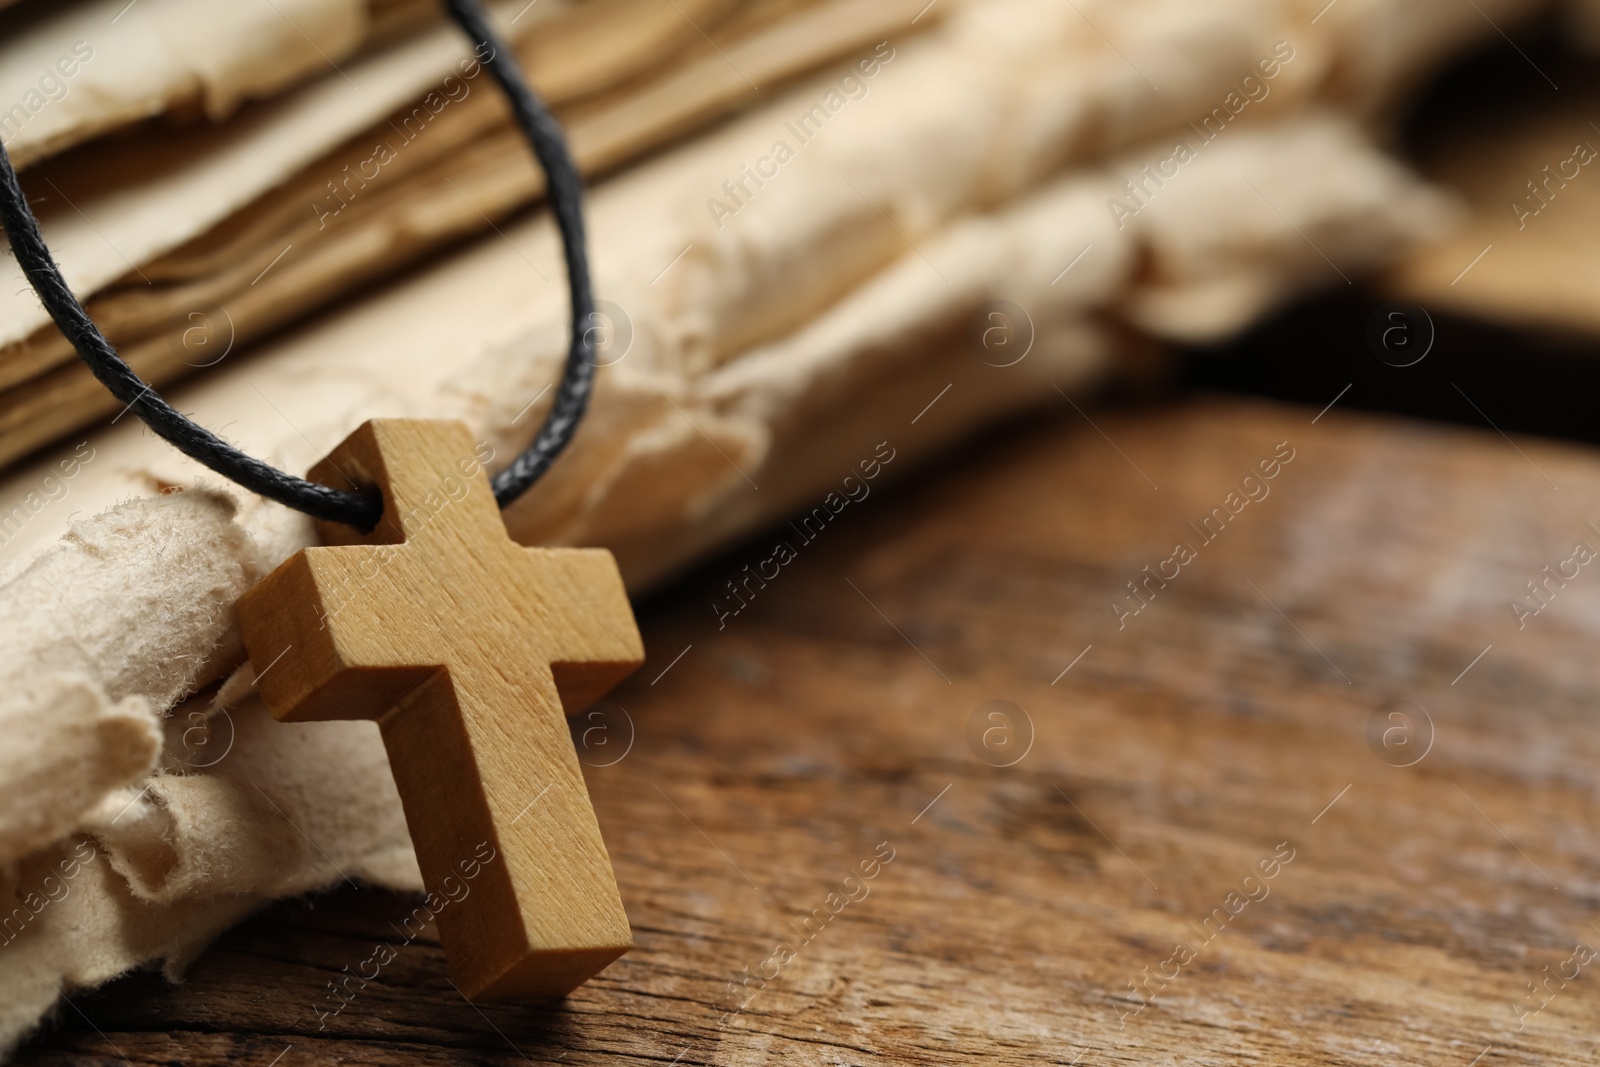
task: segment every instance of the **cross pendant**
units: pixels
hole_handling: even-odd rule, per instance
[[[266,707],[280,722],[371,718],[379,723],[425,884],[447,903],[435,913],[451,974],[469,1000],[564,996],[631,948],[631,932],[563,714],[578,714],[643,662],[642,644],[616,564],[607,550],[524,548],[510,539],[465,425],[445,421],[375,420],[364,424],[309,473],[312,480],[346,489],[374,487],[383,494],[383,518],[369,535],[337,523],[317,522],[324,547],[305,548],[239,600],[238,619]]]

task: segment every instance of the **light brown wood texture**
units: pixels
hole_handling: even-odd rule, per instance
[[[274,907],[202,956],[181,988],[144,973],[74,999],[18,1063],[243,1063],[591,1065],[1235,1065],[1493,1067],[1592,1063],[1600,975],[1552,981],[1579,942],[1597,946],[1595,923],[1600,576],[1589,564],[1521,631],[1507,601],[1594,531],[1600,459],[1590,450],[1499,435],[1349,413],[1214,400],[1118,413],[1088,407],[1094,426],[1058,396],[1035,426],[973,449],[896,492],[877,488],[806,545],[783,525],[704,567],[642,611],[651,661],[608,699],[630,715],[637,736],[619,761],[626,720],[611,711],[616,750],[584,749],[585,772],[638,938],[637,948],[558,1007],[469,1006],[447,985],[443,954],[426,939],[401,947],[394,929],[417,902],[363,888]],[[1285,440],[1296,458],[1123,630],[1109,606]],[[1393,699],[1412,699],[1432,716],[1433,746],[1413,767],[1389,766],[1368,747],[1367,723]],[[1011,768],[990,766],[967,743],[974,711],[993,699],[1012,699],[1032,717],[1033,748]],[[800,553],[720,631],[710,605],[783,537]],[[886,840],[896,856],[803,947],[795,930]],[[381,945],[399,956],[320,1029],[327,982]],[[1250,876],[1271,889],[1202,948],[1196,931]],[[1199,950],[1141,1013],[1127,986],[1163,969],[1179,940]],[[799,949],[736,1015],[726,1015],[781,940]],[[912,401],[860,436],[864,456],[919,415]],[[1280,842],[1295,855],[1262,883]],[[1543,1012],[1518,1019],[1548,979]]]
[[[615,561],[605,549],[528,549],[510,540],[471,436],[459,422],[377,419],[364,424],[311,472],[311,479],[342,488],[381,488],[385,515],[369,535],[337,523],[318,523],[324,546],[305,549],[284,563],[238,603],[241,627],[267,708],[281,721],[377,719],[457,987],[471,1000],[563,996],[631,947],[628,923],[563,715],[581,712],[643,662],[642,646]]]

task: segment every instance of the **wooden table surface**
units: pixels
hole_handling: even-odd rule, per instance
[[[401,944],[394,927],[416,902],[367,888],[279,904],[222,938],[178,988],[142,973],[83,997],[19,1054],[18,1062],[248,1063],[875,1064],[1564,1064],[1597,1062],[1592,1018],[1600,1004],[1600,850],[1597,846],[1600,568],[1574,560],[1577,542],[1600,548],[1600,461],[1582,449],[1389,419],[1216,399],[1084,417],[1065,404],[908,484],[851,507],[719,632],[710,603],[783,532],[756,539],[656,597],[641,616],[650,662],[614,696],[637,730],[625,757],[586,771],[638,946],[559,1007],[471,1006],[451,989],[436,941]],[[326,986],[382,943],[397,957],[335,1016]],[[1148,567],[1171,576],[1135,616],[1125,587]],[[1242,500],[1255,493],[1208,543],[1188,523]],[[1551,567],[1539,614],[1509,606]],[[1240,481],[1273,452],[1293,455],[1270,481]],[[599,764],[624,750],[619,714]]]

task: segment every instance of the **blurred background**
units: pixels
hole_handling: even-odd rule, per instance
[[[1394,117],[1394,149],[1422,174],[1463,198],[1473,219],[1460,228],[1509,257],[1489,272],[1481,285],[1453,279],[1461,292],[1407,289],[1406,266],[1440,253],[1432,249],[1417,252],[1397,270],[1361,284],[1358,294],[1329,292],[1298,300],[1228,343],[1189,350],[1182,373],[1185,383],[1315,404],[1353,382],[1345,400],[1355,407],[1482,426],[1486,421],[1448,385],[1454,379],[1468,393],[1494,396],[1496,421],[1502,428],[1594,443],[1597,437],[1586,397],[1595,384],[1590,356],[1595,337],[1582,291],[1594,268],[1585,255],[1590,193],[1578,185],[1544,184],[1546,171],[1571,155],[1552,125],[1564,113],[1580,141],[1591,143],[1590,109],[1597,90],[1584,35],[1568,19],[1549,14],[1512,27],[1508,39],[1497,38],[1458,57],[1431,77]],[[1422,291],[1435,299],[1429,318],[1447,360],[1413,363],[1369,336],[1370,325],[1423,322],[1414,303],[1400,320],[1385,315]],[[1545,233],[1525,212],[1538,210],[1559,191],[1569,216]],[[1293,346],[1312,358],[1273,358]],[[1473,239],[1462,236],[1452,246],[1471,252]]]

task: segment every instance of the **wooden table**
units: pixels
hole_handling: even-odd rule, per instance
[[[1600,972],[1575,945],[1600,946],[1597,840],[1600,566],[1581,565],[1523,625],[1508,603],[1582,541],[1600,549],[1600,463],[1586,450],[1360,415],[1205,399],[1160,409],[1094,414],[1098,430],[1065,404],[911,484],[850,509],[719,631],[709,603],[783,531],[755,540],[657,597],[642,617],[651,662],[615,696],[637,727],[631,752],[588,778],[638,940],[636,949],[559,1007],[470,1006],[450,988],[436,942],[415,941],[319,1030],[329,982],[388,943],[415,901],[365,888],[279,905],[222,938],[179,988],[140,974],[83,997],[18,1062],[250,1063],[873,1064],[1511,1064],[1596,1062],[1592,1016],[1600,1002]],[[1192,529],[1275,447],[1294,456],[1208,544]],[[1178,574],[1122,625],[1114,608],[1146,565]],[[1024,708],[1033,736],[1025,755],[1023,718],[988,719],[996,699]],[[1189,563],[1166,563],[1180,541],[1196,548]]]

